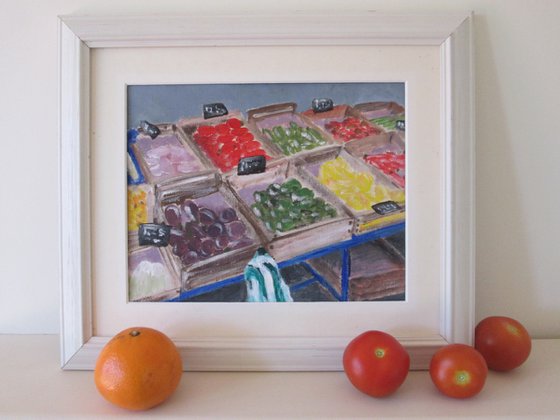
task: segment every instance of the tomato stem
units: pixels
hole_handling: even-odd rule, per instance
[[[130,333],[131,336],[134,337],[138,336],[142,333],[140,331],[136,330],[132,330]]]

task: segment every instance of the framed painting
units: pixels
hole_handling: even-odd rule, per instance
[[[410,351],[413,370],[426,368],[433,350],[448,342],[471,342],[474,319],[474,274],[472,18],[469,13],[427,16],[368,13],[358,15],[251,15],[240,24],[235,16],[109,17],[60,17],[61,87],[60,116],[61,120],[62,366],[68,369],[91,369],[104,342],[126,326],[143,325],[160,329],[173,338],[190,370],[341,370],[341,352],[352,337],[367,329],[385,330],[396,336]]]
[[[127,87],[128,119],[128,255],[129,301],[214,302],[334,302],[388,300],[405,300],[405,83],[272,83],[160,85],[131,85]]]

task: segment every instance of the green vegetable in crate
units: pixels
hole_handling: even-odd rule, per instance
[[[255,201],[251,206],[253,212],[265,225],[271,232],[285,232],[320,221],[324,219],[335,217],[337,213],[334,207],[327,203],[321,198],[315,196],[314,192],[310,189],[302,186],[298,180],[292,178],[282,184],[274,183],[269,185],[265,190],[255,191],[253,195]]]
[[[310,127],[302,127],[292,121],[288,127],[276,126],[271,129],[263,129],[262,132],[274,143],[280,148],[285,155],[292,155],[303,150],[311,150],[326,143],[326,141],[318,130]]]
[[[399,120],[404,120],[404,115],[389,115],[391,116],[387,116],[375,118],[370,120],[374,125],[380,126],[389,131],[395,131],[396,129],[396,122]]]

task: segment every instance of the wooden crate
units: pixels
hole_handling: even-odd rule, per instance
[[[402,255],[393,252],[391,248],[386,247],[384,240],[371,241],[354,247],[349,250],[349,254],[351,271],[348,280],[347,296],[349,301],[365,301],[383,299],[405,293],[405,261]],[[313,259],[308,262],[330,285],[339,294],[343,294],[343,289],[341,273],[342,267],[342,257],[341,252],[335,252],[322,257]]]
[[[153,212],[155,204],[155,196],[154,187],[149,184],[140,184],[136,185],[127,185],[127,221],[129,233],[137,232],[139,223],[153,223]],[[130,202],[131,198],[134,202]]]
[[[404,147],[405,139],[405,129],[401,129],[397,126],[390,128],[376,122],[377,119],[382,118],[386,118],[388,117],[392,119],[405,121],[405,111],[404,107],[395,102],[368,102],[355,105],[354,108],[360,112],[362,116],[385,131],[396,133]]]
[[[243,224],[246,230],[242,237],[237,241],[233,247],[228,246],[223,249],[216,249],[205,257],[191,261],[183,261],[174,253],[170,250],[174,266],[181,274],[181,292],[188,291],[226,279],[243,273],[244,268],[261,244],[262,239],[246,217],[245,208],[240,206],[235,196],[221,180],[220,176],[216,175],[213,179],[203,178],[181,182],[159,189],[156,194],[158,204],[155,218],[158,223],[175,224],[165,216],[165,208],[172,204],[179,206],[187,200],[194,202],[200,209],[204,208],[211,209],[215,214],[220,214],[227,208],[233,208],[236,213],[237,220]],[[186,231],[172,228],[172,234],[179,234]],[[220,221],[225,230],[229,229],[230,223]],[[187,238],[192,238],[188,233],[182,233]],[[210,237],[203,237],[202,241],[210,240]],[[171,244],[170,248],[175,245]]]
[[[143,301],[158,301],[170,299],[178,296],[180,289],[180,278],[179,273],[171,260],[171,256],[166,248],[146,247],[138,247],[129,253],[128,261],[129,271],[129,282],[128,286],[129,294],[129,299],[136,302]],[[130,283],[134,282],[133,273],[140,264],[134,260],[139,259],[142,264],[161,264],[161,273],[164,274],[168,281],[156,290],[143,292],[137,289]],[[150,272],[153,276],[153,267]]]
[[[401,137],[395,133],[387,133],[376,139],[371,139],[346,145],[345,149],[353,156],[357,159],[369,165],[364,159],[366,155],[374,155],[388,152],[392,152],[396,154],[401,154],[405,152],[405,148]],[[394,184],[400,188],[405,188],[405,178],[399,174],[393,173],[385,173],[382,169],[375,165],[372,165],[390,179]]]
[[[396,186],[383,174],[373,167],[365,164],[351,155],[344,149],[325,151],[324,153],[312,155],[303,158],[297,163],[308,176],[320,183],[318,179],[320,167],[326,162],[339,157],[345,160],[353,170],[373,175],[376,184],[380,184],[389,191],[395,194],[404,196],[404,190]],[[332,200],[336,200],[354,220],[354,234],[358,234],[382,227],[402,222],[405,218],[405,201],[398,201],[399,209],[387,214],[379,214],[372,208],[365,210],[356,210],[326,186],[320,185],[333,197]]]
[[[204,156],[214,170],[226,174],[234,173],[237,169],[237,164],[228,170],[222,170],[217,162],[209,155],[204,150],[195,140],[194,135],[198,128],[202,126],[217,126],[232,118],[236,118],[242,122],[242,127],[247,128],[256,141],[260,143],[262,148],[269,157],[268,161],[271,162],[284,156],[278,150],[262,139],[246,121],[240,111],[234,110],[226,115],[209,119],[205,119],[201,117],[183,118],[177,124],[180,133]]]
[[[269,166],[264,173],[245,176],[232,176],[227,178],[227,182],[238,198],[244,205],[255,226],[265,240],[264,245],[268,252],[278,261],[283,261],[338,242],[350,239],[353,226],[352,219],[338,201],[332,201],[332,196],[308,174],[303,171],[291,161],[282,161]],[[262,220],[255,215],[251,209],[251,205],[255,203],[255,192],[264,190],[270,185],[276,183],[280,184],[290,179],[297,179],[303,187],[310,189],[315,196],[323,199],[336,210],[336,215],[331,218],[323,219],[311,224],[283,232],[269,229]]]
[[[316,112],[312,109],[309,109],[301,114],[306,117],[328,134],[337,142],[344,144],[355,142],[359,142],[366,139],[373,139],[385,132],[384,130],[376,126],[363,117],[359,111],[348,105],[336,105],[332,110],[324,112]],[[341,122],[348,118],[355,118],[362,124],[370,129],[373,133],[365,137],[352,139],[347,141],[336,137],[327,127],[330,123]]]
[[[157,124],[161,132],[159,136],[153,139],[146,134],[139,133],[132,145],[131,148],[148,182],[153,185],[163,185],[192,177],[206,176],[210,176],[214,169],[208,160],[194,147],[192,143],[183,137],[178,131],[175,124]],[[156,150],[156,148],[165,144],[167,139],[169,139],[168,144],[175,146],[180,147],[181,153],[188,158],[187,162],[176,163],[173,167],[173,173],[162,174],[158,174],[157,165],[151,164],[148,154],[151,150]]]
[[[360,112],[366,119],[371,120],[377,118],[388,116],[392,116],[396,115],[404,117],[405,109],[404,107],[395,102],[386,102],[379,101],[375,102],[370,102],[354,105],[354,108]]]
[[[296,112],[297,104],[291,102],[268,105],[263,107],[252,109],[247,111],[249,127],[265,142],[275,149],[279,155],[291,157],[300,156],[315,153],[321,150],[337,147],[337,142],[327,133],[322,130],[309,119],[302,115]],[[309,128],[317,131],[326,143],[308,150],[302,150],[296,153],[290,154],[285,153],[263,130],[271,130],[275,127],[279,126],[284,128],[288,128],[292,122],[305,129]]]

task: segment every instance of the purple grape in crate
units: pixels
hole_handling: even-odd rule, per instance
[[[234,240],[238,240],[242,238],[246,232],[246,227],[243,223],[243,222],[237,220],[227,224],[227,232],[230,239]]]
[[[188,243],[186,239],[187,238],[182,237],[178,239],[177,239],[173,245],[173,253],[176,255],[180,256],[189,250],[188,247]]]
[[[201,238],[207,235],[199,224],[198,222],[188,222],[184,225],[183,229],[187,238]]]
[[[174,204],[170,204],[165,207],[164,211],[164,215],[165,219],[169,225],[175,227],[179,227],[181,224],[181,214],[180,210],[178,206]]]
[[[187,222],[198,221],[199,215],[199,209],[198,205],[191,200],[189,199],[185,199],[182,204],[181,207],[182,211],[182,215],[184,219],[184,223]]]
[[[179,257],[184,265],[190,265],[198,261],[199,259],[198,255],[196,252],[192,251],[188,251],[184,253]]]
[[[199,211],[199,219],[201,224],[208,226],[214,223],[217,219],[215,212],[208,208],[200,208]]]
[[[228,238],[227,234],[222,234],[215,239],[215,243],[216,247],[218,250],[222,250],[226,248],[230,243],[229,236]]]
[[[219,222],[215,222],[210,225],[206,228],[206,232],[210,238],[216,238],[222,235],[225,231],[225,227],[223,223]]]
[[[205,238],[207,239],[202,240],[200,250],[200,255],[204,257],[208,257],[214,254],[215,250],[216,252],[215,242],[214,240],[210,238]]]
[[[221,211],[220,216],[220,221],[224,223],[227,223],[232,222],[238,219],[236,211],[233,208],[229,207]]]

